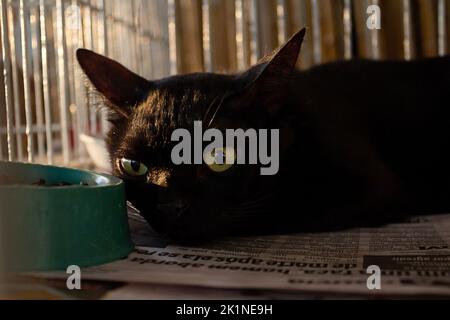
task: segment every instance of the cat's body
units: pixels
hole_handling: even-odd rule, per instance
[[[292,85],[289,104],[295,105],[299,112],[296,121],[303,124],[296,133],[297,143],[290,158],[296,159],[299,168],[304,168],[300,174],[290,173],[287,181],[293,178],[302,186],[303,192],[296,193],[307,211],[323,214],[326,219],[313,227],[335,228],[356,225],[368,225],[383,223],[402,218],[406,215],[445,212],[450,209],[450,91],[447,87],[450,83],[450,57],[410,62],[397,62],[353,61],[333,63],[313,68],[308,71],[296,73]]]
[[[319,231],[360,226],[368,226],[397,221],[414,214],[441,213],[450,209],[450,94],[446,87],[450,84],[450,57],[413,62],[381,62],[357,61],[333,63],[302,72],[293,71],[304,35],[303,30],[291,39],[282,49],[245,73],[238,75],[199,74],[174,77],[158,81],[147,82],[110,60],[85,51],[79,52],[80,63],[95,86],[111,103],[113,127],[108,139],[114,173],[126,181],[128,199],[138,208],[154,228],[175,238],[186,240],[202,239],[224,235],[284,232]],[[192,129],[193,122],[201,120],[218,129],[280,129],[280,170],[276,176],[260,176],[258,165],[235,166],[223,174],[212,172],[204,165],[172,165],[170,157],[172,131],[178,128]],[[132,163],[131,176],[125,172],[123,163]],[[144,167],[149,169],[140,176],[134,176]]]

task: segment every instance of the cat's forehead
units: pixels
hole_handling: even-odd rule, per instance
[[[134,109],[131,120],[126,131],[126,136],[124,140],[126,145],[130,144],[151,147],[155,144],[166,144],[170,142],[171,136],[174,130],[180,128],[189,128],[193,126],[194,121],[202,120],[205,111],[214,99],[227,93],[233,87],[233,77],[210,74],[190,74],[192,75],[176,76],[154,82],[155,86],[149,93],[146,99],[138,106]]]
[[[193,74],[169,77],[155,82],[146,99],[136,109],[134,113],[134,121],[155,122],[169,126],[182,126],[190,123],[194,120],[200,120],[203,113],[210,103],[220,97],[225,95],[232,90],[235,84],[233,76],[212,74]]]

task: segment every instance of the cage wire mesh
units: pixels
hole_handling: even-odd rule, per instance
[[[80,139],[80,134],[87,134],[93,136],[102,136],[108,127],[104,111],[95,107],[85,85],[86,81],[75,59],[76,48],[87,48],[120,61],[129,68],[149,78],[168,76],[170,70],[169,53],[167,1],[154,0],[150,1],[142,0],[125,1],[115,0],[91,0],[77,1],[55,0],[1,0],[1,28],[2,72],[0,94],[0,159],[45,163],[81,165],[88,160],[84,146]]]
[[[172,74],[202,71],[219,72],[232,72],[245,69],[284,41],[301,27],[306,26],[309,31],[298,66],[304,68],[330,61],[357,57],[377,59],[408,59],[448,54],[450,0],[179,0],[0,0],[1,55],[0,100],[0,160],[20,161],[81,166],[89,163],[85,145],[79,138],[83,134],[101,138],[109,128],[104,111],[96,107],[75,57],[75,49],[83,47],[108,56],[149,79],[159,78]],[[382,30],[368,29],[366,21],[371,13],[367,9],[373,4],[381,8]]]

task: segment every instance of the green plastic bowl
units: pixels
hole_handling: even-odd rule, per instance
[[[106,263],[127,257],[134,247],[130,238],[123,181],[108,175],[103,175],[82,171],[57,167],[5,162],[0,162],[0,259],[9,271],[38,271],[65,270],[70,266],[86,267]],[[32,184],[44,179],[48,185],[67,183],[72,186],[53,187],[37,186]]]

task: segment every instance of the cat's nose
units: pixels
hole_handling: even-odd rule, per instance
[[[163,204],[158,204],[156,212],[152,216],[152,222],[151,224],[155,231],[163,234],[173,229],[176,224],[180,219],[189,209],[189,204],[185,202],[181,201],[174,201],[174,202]]]
[[[188,210],[190,206],[188,202],[181,200],[176,200],[174,201],[169,203],[163,204],[158,204],[157,208],[159,212],[167,215],[170,217],[174,217],[174,218],[178,217],[184,213]]]
[[[160,217],[159,218],[165,221],[165,224],[170,224],[166,227],[170,227],[171,222],[177,220],[181,217],[189,210],[190,206],[188,202],[181,200],[176,200],[169,203],[162,204],[158,204],[157,208],[158,214]]]

